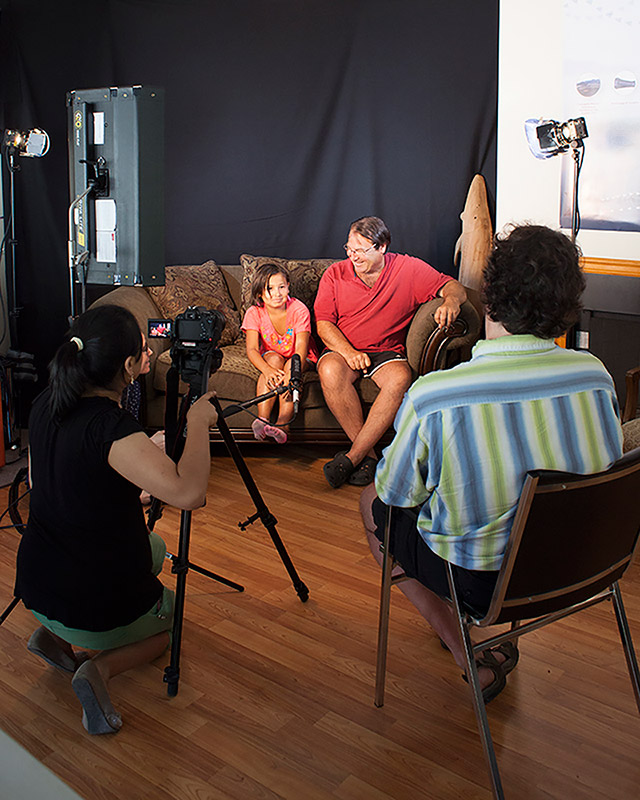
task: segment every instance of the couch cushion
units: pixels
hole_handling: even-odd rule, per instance
[[[246,355],[246,347],[244,343],[236,344],[223,347],[223,358],[221,366],[209,379],[208,389],[216,391],[220,399],[228,399],[242,402],[253,398],[256,394],[256,382],[260,373],[251,363]],[[166,375],[172,363],[170,352],[166,351],[158,358],[154,378],[154,387],[159,391],[166,391]],[[183,393],[188,388],[181,380],[179,392]]]
[[[155,287],[148,287],[147,291],[165,317],[174,318],[189,306],[203,306],[208,309],[217,309],[223,313],[227,322],[220,339],[221,346],[231,344],[238,338],[240,331],[240,319],[229,292],[222,273],[214,261],[208,261],[199,266],[166,266],[165,286]]]
[[[256,270],[265,263],[273,263],[279,266],[284,266],[289,272],[291,277],[290,294],[299,299],[312,311],[318,284],[323,273],[337,259],[313,259],[305,260],[258,256],[244,254],[239,257],[243,270],[241,315],[243,316],[250,304],[251,284]]]

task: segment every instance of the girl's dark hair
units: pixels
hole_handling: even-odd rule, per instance
[[[60,420],[76,405],[84,392],[91,388],[110,388],[115,378],[123,369],[125,360],[131,356],[138,360],[142,350],[142,335],[138,324],[132,313],[120,306],[106,304],[90,310],[75,319],[67,335],[68,339],[58,349],[49,365],[50,408],[53,417]],[[81,349],[72,338],[77,337],[82,343]]]
[[[580,250],[566,235],[543,226],[525,224],[511,227],[506,234],[498,235],[484,271],[483,298],[490,318],[501,323],[510,334],[530,334],[543,339],[558,337],[578,320],[581,307],[581,296],[586,284],[580,266]]]
[[[262,296],[268,284],[269,279],[274,275],[282,274],[289,285],[290,283],[290,273],[286,267],[277,265],[269,262],[262,265],[258,268],[254,274],[251,285],[251,295],[250,300],[251,304],[261,307],[264,305]]]

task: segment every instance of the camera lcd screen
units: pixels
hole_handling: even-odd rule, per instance
[[[181,318],[177,319],[176,337],[181,341],[197,342],[205,340],[205,332],[201,319],[190,319]]]
[[[148,338],[171,338],[173,331],[173,320],[167,319],[148,319]]]

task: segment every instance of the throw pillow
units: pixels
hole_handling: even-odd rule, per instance
[[[243,277],[241,295],[242,304],[241,311],[242,317],[251,303],[251,284],[256,270],[265,263],[273,263],[279,266],[284,266],[289,272],[291,277],[290,290],[290,295],[299,299],[312,311],[319,282],[324,272],[337,259],[310,259],[306,260],[259,256],[244,254],[239,257],[243,270]]]
[[[147,290],[164,316],[173,319],[189,306],[203,306],[208,309],[216,309],[224,314],[226,321],[219,343],[222,347],[234,343],[240,334],[240,319],[228,289],[222,272],[214,261],[208,261],[199,266],[166,266],[165,277],[165,285],[158,287],[148,287]]]

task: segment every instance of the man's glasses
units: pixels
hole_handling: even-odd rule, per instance
[[[367,248],[351,248],[346,243],[343,247],[345,252],[348,256],[354,255],[355,256],[363,256],[367,253],[373,249],[376,249],[377,245],[373,245]]]

